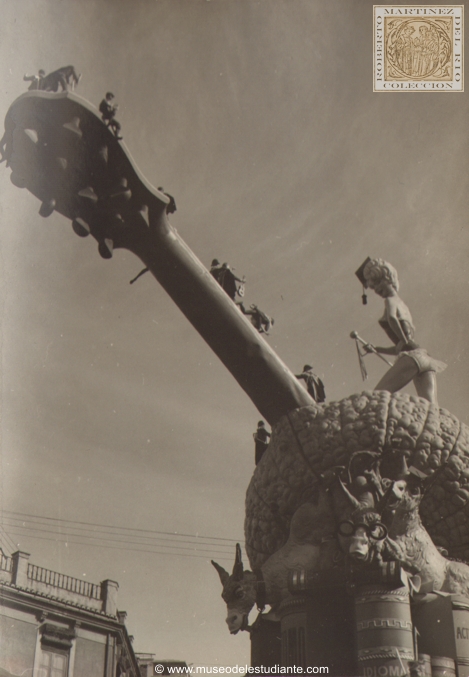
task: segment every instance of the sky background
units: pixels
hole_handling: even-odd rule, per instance
[[[325,382],[328,401],[364,390],[350,331],[383,346],[389,343],[377,324],[383,302],[370,293],[367,307],[360,304],[362,290],[353,273],[368,255],[387,259],[398,269],[402,296],[412,312],[419,343],[449,367],[438,379],[440,405],[468,423],[469,363],[468,97],[465,93],[372,93],[372,1],[363,0],[0,0],[0,113],[27,89],[22,76],[72,63],[83,76],[76,93],[97,106],[107,90],[115,92],[126,145],[146,178],[175,196],[178,208],[170,221],[202,262],[227,261],[247,280],[245,298],[276,318],[269,342],[294,373],[309,361]],[[5,165],[0,165],[0,292],[2,371],[1,440],[3,528],[10,538],[4,543],[28,551],[34,564],[94,582],[109,578],[119,581],[119,609],[125,609],[135,650],[203,665],[243,665],[249,658],[249,635],[229,636],[218,576],[208,561],[213,557],[230,569],[236,539],[243,539],[244,495],[255,465],[252,434],[260,417],[252,403],[150,274],[129,285],[142,266],[132,254],[117,250],[111,262],[100,259],[94,239],[79,240],[63,216],[39,217],[37,199],[12,185]],[[230,539],[182,551],[170,548],[135,546],[137,529]],[[127,544],[103,541],[100,548],[71,535],[67,520],[127,528]],[[385,365],[373,356],[367,357],[370,389],[382,376]],[[12,512],[47,517],[34,531],[24,529]]]

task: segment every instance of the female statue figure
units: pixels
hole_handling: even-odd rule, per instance
[[[384,314],[379,321],[380,325],[394,344],[390,347],[365,346],[366,352],[372,352],[373,348],[381,354],[396,355],[397,359],[376,386],[374,390],[386,390],[393,393],[405,387],[412,380],[419,396],[426,399],[433,404],[437,404],[436,373],[442,372],[446,368],[446,364],[433,358],[414,341],[415,330],[409,309],[398,294],[399,286],[397,273],[393,266],[382,259],[369,259],[364,266],[362,272],[364,286],[373,290],[384,299]]]

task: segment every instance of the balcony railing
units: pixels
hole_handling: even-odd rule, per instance
[[[7,556],[2,553],[0,553],[0,570],[8,572],[12,572],[12,558]]]
[[[89,598],[99,600],[101,599],[101,586],[85,581],[61,574],[32,564],[28,564],[28,578],[32,580],[82,595]]]

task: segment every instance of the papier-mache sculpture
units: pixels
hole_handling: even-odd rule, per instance
[[[409,309],[398,294],[399,286],[397,272],[393,266],[382,259],[372,259],[368,257],[356,273],[365,288],[370,288],[378,295],[384,299],[384,315],[379,319],[379,324],[394,344],[390,347],[379,347],[366,344],[364,349],[368,352],[375,352],[380,355],[384,354],[397,356],[396,360],[376,386],[375,390],[386,390],[390,392],[397,392],[413,381],[418,395],[437,405],[436,373],[442,372],[446,368],[446,364],[433,358],[414,341],[415,330]]]
[[[403,675],[418,654],[410,608],[410,595],[415,596],[418,585],[404,582],[419,574],[423,590],[468,595],[468,567],[447,558],[469,558],[469,429],[447,410],[437,407],[434,374],[442,368],[414,343],[413,323],[407,308],[397,296],[397,278],[391,266],[380,259],[367,260],[362,270],[362,282],[385,298],[385,318],[398,359],[376,389],[354,394],[335,402],[317,404],[184,242],[168,221],[168,195],[154,188],[139,171],[123,143],[118,141],[91,105],[68,90],[59,93],[37,90],[21,95],[7,111],[2,149],[15,186],[29,190],[42,202],[39,212],[44,218],[56,210],[72,223],[74,233],[81,237],[95,237],[101,257],[110,259],[115,248],[123,247],[136,254],[164,288],[244,390],[273,431],[270,442],[255,470],[246,494],[245,547],[251,571],[244,569],[239,545],[231,575],[216,563],[228,609],[228,626],[232,633],[251,628],[248,617],[251,608],[270,609],[252,634],[253,663],[272,661],[281,647],[282,665],[330,665],[330,675],[396,675]],[[425,397],[399,393],[404,368],[409,381],[423,375],[430,388],[417,390]],[[446,645],[436,654],[464,664],[463,649]],[[377,618],[374,601],[390,606],[388,623]],[[263,635],[263,621],[277,630]],[[393,616],[397,608],[405,610],[400,620]],[[361,620],[354,622],[353,604]]]

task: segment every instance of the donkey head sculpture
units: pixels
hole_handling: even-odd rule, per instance
[[[377,453],[369,451],[360,451],[352,455],[347,469],[345,483],[341,477],[337,477],[342,506],[345,497],[346,507],[341,509],[343,518],[339,525],[338,534],[339,542],[343,551],[353,560],[361,562],[370,562],[376,558],[380,558],[384,543],[388,535],[387,528],[382,520],[382,514],[388,504],[396,499],[394,482],[383,480],[380,473],[381,458]],[[357,460],[361,462],[361,468],[357,472],[353,472]],[[363,468],[363,459],[367,464]]]
[[[376,507],[371,503],[365,500],[360,500],[351,494],[342,482],[342,489],[348,494],[353,510],[348,519],[341,521],[338,530],[339,543],[344,552],[353,560],[363,562],[371,562],[380,552],[382,543],[387,536],[387,529],[381,520],[380,508],[379,503]]]
[[[418,514],[418,508],[428,481],[433,482],[434,478],[429,480],[414,468],[408,469],[405,452],[393,451],[385,457],[378,456],[372,452],[357,452],[361,455],[370,455],[373,460],[370,468],[359,470],[360,474],[353,476],[350,467],[353,463],[353,454],[347,478],[348,486],[339,476],[338,483],[343,501],[345,496],[348,506],[343,513],[344,517],[339,526],[338,532],[340,545],[349,557],[356,562],[369,563],[373,561],[394,560],[399,561],[405,565],[409,564],[402,547],[394,538],[400,529],[406,531],[410,515]],[[380,465],[385,462],[388,466],[388,471],[394,479],[381,476]]]
[[[360,562],[371,562],[380,552],[381,548],[381,544],[388,535],[388,530],[381,521],[379,513],[372,508],[363,507],[358,509],[354,512],[349,520],[345,520],[339,524],[339,541],[342,548],[351,559]]]
[[[236,544],[236,556],[231,576],[222,566],[212,560],[212,564],[218,572],[223,587],[222,598],[226,603],[228,612],[226,620],[229,630],[231,634],[236,634],[241,630],[248,630],[248,617],[250,612],[256,603],[257,595],[257,580],[254,573],[244,569],[242,561],[241,548],[239,544]]]

